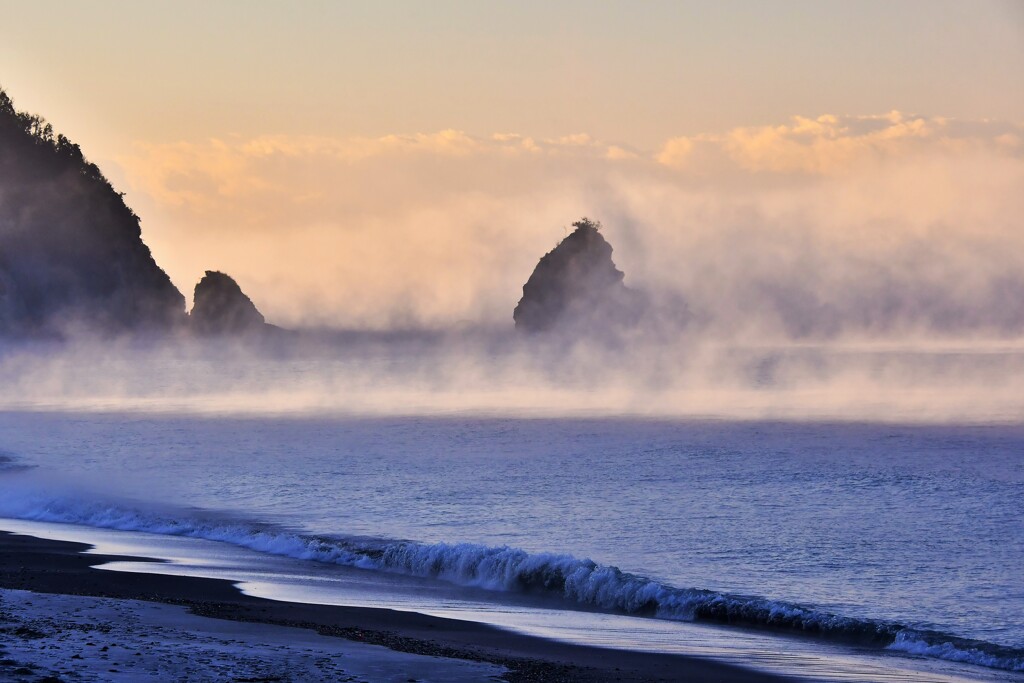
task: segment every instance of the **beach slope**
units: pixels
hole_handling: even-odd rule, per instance
[[[155,680],[174,672],[218,678],[218,672],[232,672],[226,680],[406,680],[611,681],[778,682],[778,677],[717,662],[678,655],[643,653],[567,644],[514,633],[481,624],[384,609],[288,603],[246,596],[227,581],[189,577],[107,571],[93,568],[109,561],[136,559],[83,553],[90,546],[0,532],[0,644],[0,680],[60,680],[70,672],[87,673],[87,680]]]

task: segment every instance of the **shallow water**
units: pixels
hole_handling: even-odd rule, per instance
[[[455,417],[350,418],[251,418],[17,412],[0,414],[0,445],[8,459],[0,479],[0,516],[207,538],[260,551],[471,586],[498,603],[520,592],[551,602],[552,609],[633,612],[679,621],[737,619],[783,632],[818,633],[843,642],[850,637],[928,657],[972,661],[1006,669],[1024,668],[1024,530],[1024,428],[622,419],[494,419]]]

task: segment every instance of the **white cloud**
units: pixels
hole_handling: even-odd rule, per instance
[[[696,164],[709,163],[709,157],[714,157],[716,165],[726,164],[747,172],[826,174],[848,172],[864,165],[913,155],[941,152],[959,154],[976,148],[1013,153],[1017,150],[1012,141],[1024,130],[1022,125],[992,122],[960,122],[946,118],[907,115],[895,111],[879,116],[843,116],[825,115],[814,118],[795,116],[789,125],[742,127],[722,133],[675,138],[667,141],[657,156],[659,163],[693,171]]]

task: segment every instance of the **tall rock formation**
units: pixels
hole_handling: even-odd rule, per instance
[[[94,164],[87,162],[78,146],[58,134],[40,117],[17,111],[7,94],[0,89],[0,337],[59,334],[81,328],[108,333],[169,330],[185,322],[184,299],[142,241],[139,219]]]
[[[265,324],[265,318],[257,309],[249,297],[244,294],[234,279],[223,273],[215,271],[206,271],[204,276],[195,287],[193,308],[189,316],[191,331],[203,335],[217,335],[240,334],[265,331],[274,327]]]
[[[638,295],[623,284],[624,274],[615,265],[612,259],[612,247],[600,233],[600,223],[584,218],[572,224],[576,229],[541,259],[523,288],[523,295],[513,313],[516,328],[529,332],[541,332],[559,329],[576,328],[597,329],[615,327],[635,322],[640,314],[640,303]]]

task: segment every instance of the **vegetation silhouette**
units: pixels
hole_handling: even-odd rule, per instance
[[[76,328],[107,334],[175,329],[185,323],[184,298],[156,262],[141,237],[140,220],[95,164],[88,161],[77,144],[58,133],[40,116],[18,111],[8,94],[0,88],[0,336],[62,335]]]

